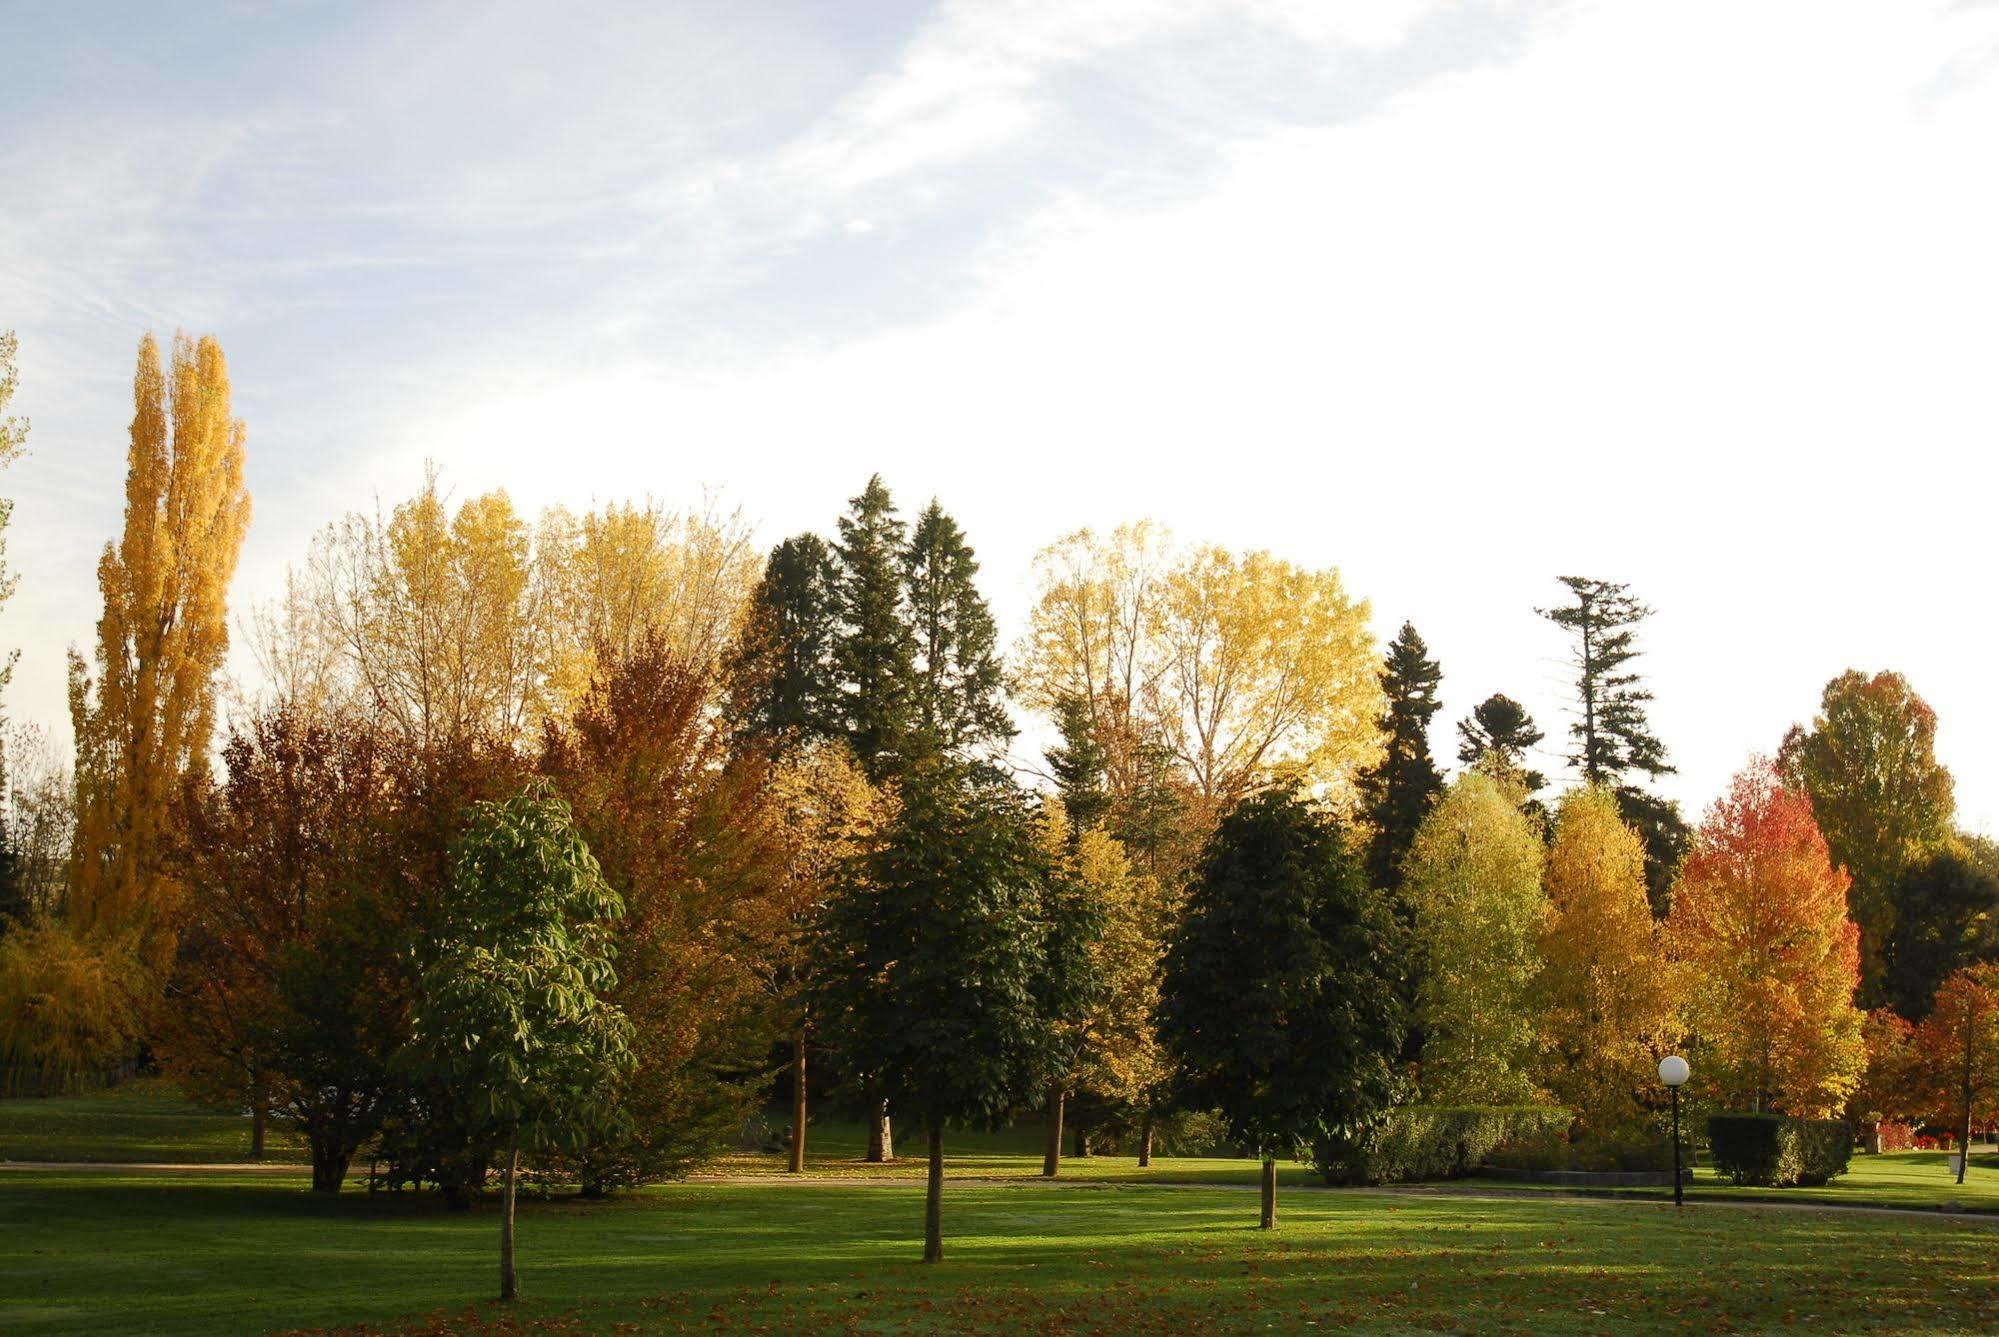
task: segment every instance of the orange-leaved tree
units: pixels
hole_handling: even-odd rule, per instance
[[[1955,971],[1939,989],[1929,1015],[1914,1033],[1916,1075],[1926,1114],[1938,1122],[1948,1121],[1959,1130],[1958,1147],[1967,1147],[1973,1126],[1999,1121],[1999,964],[1987,963]],[[1964,1181],[1964,1163],[1958,1162],[1957,1183]]]
[[[1844,1107],[1864,1072],[1863,1015],[1853,1002],[1859,979],[1859,931],[1848,915],[1848,876],[1833,865],[1807,797],[1784,786],[1771,763],[1758,757],[1733,780],[1730,791],[1707,812],[1676,885],[1667,929],[1687,987],[1689,1025],[1699,1043],[1702,1081],[1731,1107],[1778,1110],[1800,1117],[1831,1117]]]

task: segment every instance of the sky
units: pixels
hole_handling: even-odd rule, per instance
[[[1695,815],[1843,669],[1901,669],[1936,710],[1966,827],[1999,832],[1999,691],[1994,690],[1990,538],[1999,398],[1999,4],[1989,0],[1093,0],[794,0],[790,3],[0,4],[0,329],[14,328],[32,454],[0,476],[19,591],[0,616],[0,643],[23,649],[6,709],[66,736],[62,654],[93,636],[96,552],[118,530],[134,350],[143,331],[215,333],[229,355],[256,514],[233,596],[238,611],[275,593],[319,526],[413,493],[430,459],[459,497],[503,485],[525,509],[636,496],[740,506],[765,543],[832,520],[877,470],[910,514],[934,495],[966,526],[1008,640],[1025,625],[1035,551],[1067,531],[1151,516],[1179,535],[1338,568],[1384,640],[1412,619],[1445,672],[1433,746],[1454,753],[1451,724],[1493,691],[1522,699],[1548,730],[1547,767],[1559,773],[1566,690],[1562,633],[1536,616],[1567,573],[1624,581],[1657,612],[1643,632],[1655,723],[1680,771],[1661,786]]]

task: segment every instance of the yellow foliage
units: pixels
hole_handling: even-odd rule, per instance
[[[78,820],[69,910],[77,932],[95,941],[128,934],[139,944],[139,959],[155,970],[171,959],[176,894],[159,870],[169,808],[184,777],[205,772],[214,723],[216,679],[228,649],[226,597],[251,515],[244,475],[244,426],[231,415],[227,364],[215,339],[175,336],[169,372],[162,373],[157,343],[148,335],[139,348],[129,452],[124,533],[116,546],[107,545],[98,566],[104,609],[98,626],[93,678],[80,656],[71,655],[70,703],[77,742]]]
[[[152,975],[133,958],[133,938],[124,935],[103,941],[87,940],[61,921],[48,920],[20,927],[0,938],[0,1063],[19,1075],[32,1072],[41,1079],[65,1082],[92,1076],[129,1055],[141,1038],[141,1020],[146,1010],[141,991]]]

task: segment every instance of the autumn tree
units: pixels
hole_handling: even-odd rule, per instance
[[[606,1091],[622,1119],[574,1145],[563,1161],[590,1193],[677,1175],[722,1146],[755,1105],[765,1050],[778,1021],[769,972],[791,933],[796,895],[810,891],[789,874],[792,844],[774,807],[768,763],[755,753],[736,754],[717,706],[712,667],[684,661],[661,630],[651,630],[613,657],[601,657],[573,714],[546,730],[540,767],[570,806],[574,827],[621,898],[618,981],[604,996],[635,1024],[631,1063]]]
[[[1608,786],[1615,792],[1623,820],[1638,832],[1645,845],[1648,895],[1656,915],[1665,914],[1677,865],[1686,848],[1688,829],[1675,804],[1643,788],[1633,776],[1653,782],[1674,772],[1663,744],[1651,730],[1648,714],[1653,695],[1632,665],[1640,655],[1636,630],[1654,612],[1631,595],[1627,585],[1569,575],[1560,579],[1575,602],[1540,612],[1572,637],[1571,666],[1575,674],[1577,703],[1570,733],[1575,749],[1566,757],[1587,786]]]
[[[904,552],[906,598],[915,641],[912,714],[913,746],[919,750],[990,760],[1000,755],[1015,732],[1002,702],[1003,673],[998,654],[996,624],[975,583],[978,563],[959,525],[933,500],[920,515]]]
[[[14,331],[0,331],[0,469],[10,465],[25,453],[30,423],[6,413],[18,388],[18,371],[15,365],[18,343]],[[13,505],[12,498],[0,498],[0,607],[4,605],[16,589],[18,577],[8,570],[5,560],[5,531],[11,520]],[[18,656],[18,651],[11,651],[0,666],[0,694],[5,692]],[[11,849],[11,842],[5,842],[0,848]],[[0,771],[0,783],[4,783],[5,773]],[[4,723],[4,714],[0,714],[0,723]]]
[[[225,601],[251,514],[244,476],[245,427],[231,415],[229,378],[222,350],[213,338],[174,337],[169,367],[162,370],[158,346],[149,334],[140,344],[130,436],[124,533],[116,545],[106,545],[97,570],[103,605],[93,662],[71,655],[70,702],[77,749],[77,824],[69,909],[75,928],[102,941],[121,937],[151,969],[163,970],[172,958],[177,895],[160,871],[169,813],[183,778],[205,774],[214,727],[216,682],[229,645]]]
[[[1795,726],[1786,734],[1777,759],[1787,784],[1807,796],[1833,858],[1851,877],[1853,919],[1860,925],[1864,999],[1881,1002],[1887,998],[1886,951],[1898,923],[1896,892],[1903,874],[1914,864],[1949,844],[1954,807],[1954,780],[1935,757],[1936,714],[1899,673],[1882,672],[1869,677],[1851,669],[1827,683],[1811,727]]]
[[[1054,933],[1059,872],[1048,865],[1032,808],[1010,781],[941,757],[912,768],[901,780],[901,810],[869,849],[846,866],[845,884],[827,907],[822,951],[841,968],[827,972],[813,1010],[849,1064],[925,1130],[929,1155],[924,1261],[942,1257],[941,1199],[944,1132],[951,1126],[989,1127],[1004,1123],[1014,1106],[1040,1094],[1059,1060],[1055,1039],[1060,1024],[1079,1013],[1080,979],[1062,964],[1078,960],[1074,936]]]
[[[1332,818],[1289,789],[1277,789],[1243,801],[1224,818],[1211,838],[1165,959],[1158,1024],[1162,1038],[1179,1061],[1187,1097],[1195,1107],[1219,1109],[1235,1138],[1257,1148],[1263,1162],[1261,1227],[1276,1224],[1276,1161],[1318,1141],[1363,1138],[1399,1094],[1394,1060],[1404,1041],[1405,1016],[1400,991],[1400,934],[1389,899],[1371,886]]]
[[[1862,1078],[1849,1101],[1849,1109],[1861,1118],[1871,1151],[1878,1151],[1878,1124],[1883,1121],[1915,1122],[1933,1113],[1923,1082],[1922,1056],[1916,1048],[1915,1027],[1891,1008],[1882,1007],[1866,1012],[1862,1025],[1862,1044],[1865,1060]]]
[[[1427,726],[1439,707],[1436,693],[1441,680],[1441,670],[1412,624],[1405,622],[1387,651],[1380,677],[1386,704],[1379,722],[1385,749],[1382,759],[1360,775],[1359,786],[1364,811],[1373,831],[1367,855],[1368,874],[1376,886],[1390,888],[1401,885],[1401,866],[1419,827],[1444,785],[1430,752]]]
[[[371,734],[358,723],[280,704],[253,714],[232,731],[222,753],[224,777],[183,795],[171,865],[186,892],[180,947],[157,1047],[165,1066],[190,1093],[223,1109],[253,1113],[252,1158],[262,1156],[266,1118],[272,1115],[302,1133],[310,1148],[315,1191],[337,1192],[356,1149],[376,1131],[394,1082],[389,1060],[402,1040],[394,1009],[382,1007],[385,977],[404,943],[377,930],[390,919],[369,866],[389,809],[389,777]]]
[[[1404,867],[1404,897],[1414,912],[1414,944],[1418,970],[1416,1021],[1422,1035],[1422,1079],[1425,1098],[1435,1104],[1516,1104],[1530,1100],[1537,1030],[1533,989],[1540,967],[1540,937],[1547,911],[1542,885],[1543,846],[1538,830],[1496,778],[1471,770],[1456,779],[1421,824]]]
[[[1456,726],[1460,743],[1457,755],[1460,762],[1470,767],[1489,757],[1496,757],[1508,768],[1518,773],[1530,796],[1545,786],[1545,775],[1530,767],[1528,754],[1544,740],[1544,735],[1521,704],[1502,694],[1494,694],[1474,708],[1471,715]]]
[[[1382,698],[1365,602],[1349,600],[1336,571],[1307,571],[1261,551],[1239,554],[1211,545],[1179,551],[1150,523],[1122,527],[1105,537],[1083,530],[1061,540],[1036,558],[1040,595],[1019,653],[1019,688],[1028,704],[1049,711],[1065,695],[1087,702],[1115,807],[1170,792],[1157,782],[1156,762],[1165,758],[1185,799],[1180,808],[1198,836],[1237,799],[1278,781],[1296,780],[1342,808],[1353,805],[1358,773],[1378,759]]]
[[[482,805],[454,854],[454,875],[444,919],[421,953],[424,963],[409,1061],[473,1093],[477,1121],[503,1150],[505,1170],[501,1214],[500,1299],[515,1299],[514,1232],[515,1199],[522,1151],[577,1144],[592,1127],[611,1117],[604,1097],[630,1059],[631,1024],[605,997],[616,983],[611,925],[622,907],[570,820],[569,809],[544,786],[535,784],[503,804]]]
[[[1912,1042],[1925,1111],[1940,1122],[1949,1119],[1958,1131],[1958,1148],[1968,1156],[1972,1127],[1999,1121],[1999,966],[1989,963],[1958,970],[1940,988]],[[1964,1183],[1966,1159],[1957,1162],[1957,1183]]]
[[[1544,875],[1549,909],[1540,940],[1541,970],[1535,989],[1542,1037],[1541,1084],[1560,1102],[1574,1109],[1583,1128],[1598,1133],[1615,1129],[1641,1113],[1642,1094],[1656,1089],[1656,1056],[1673,1042],[1676,980],[1646,898],[1644,845],[1621,819],[1614,794],[1600,786],[1572,791],[1559,802]]]
[[[1667,928],[1688,991],[1687,1019],[1703,1057],[1696,1070],[1732,1107],[1775,1108],[1800,1117],[1830,1117],[1843,1108],[1863,1073],[1862,1015],[1852,1002],[1858,982],[1858,931],[1848,917],[1846,875],[1833,865],[1806,797],[1785,787],[1769,762],[1759,759],[1733,781],[1729,793],[1710,807],[1683,867]]]

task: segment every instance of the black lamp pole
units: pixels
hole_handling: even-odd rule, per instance
[[[1683,1206],[1683,1194],[1680,1145],[1678,1085],[1671,1086],[1673,1136],[1673,1194],[1676,1208]]]

